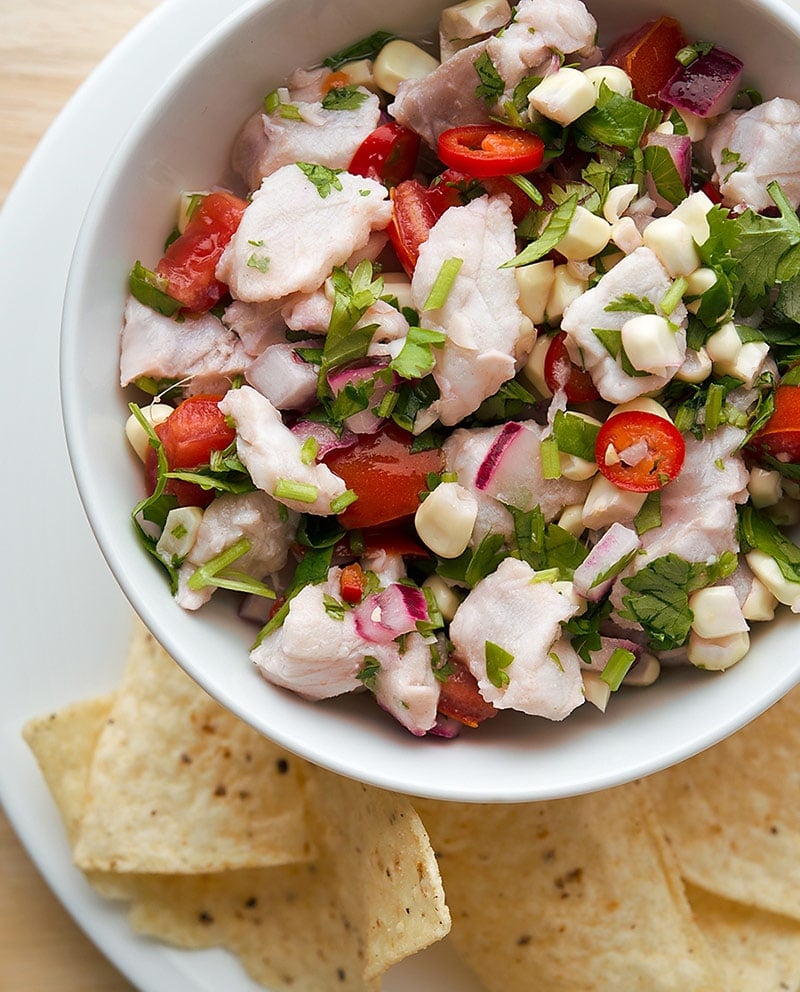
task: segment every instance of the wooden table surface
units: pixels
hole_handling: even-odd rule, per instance
[[[0,204],[4,201],[14,181],[45,131],[86,75],[121,38],[157,4],[158,0],[42,0],[34,3],[0,0]],[[133,992],[133,988],[85,937],[44,883],[0,810],[0,991],[5,992]]]

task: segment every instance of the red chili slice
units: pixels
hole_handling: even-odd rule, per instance
[[[605,477],[620,489],[636,492],[651,492],[662,488],[677,477],[683,465],[685,454],[685,443],[680,433],[671,422],[653,413],[632,410],[612,415],[601,427],[596,440],[595,455],[599,470]]]
[[[451,168],[477,178],[526,173],[535,169],[541,164],[544,154],[544,145],[539,137],[521,129],[496,125],[468,125],[450,129],[442,133],[438,139],[437,152],[441,161]]]
[[[433,226],[438,218],[430,199],[428,190],[415,180],[408,180],[401,183],[391,191],[393,208],[392,219],[387,230],[392,245],[400,263],[409,276],[413,274],[419,254],[420,245],[426,241]]]
[[[561,330],[553,338],[545,356],[543,373],[547,387],[554,393],[560,388],[564,389],[568,402],[573,403],[591,402],[600,398],[589,372],[572,362],[565,346],[566,334]]]
[[[413,131],[395,122],[388,122],[379,126],[366,137],[355,153],[348,169],[350,173],[374,179],[391,187],[411,178],[415,167],[420,146],[420,136]]]

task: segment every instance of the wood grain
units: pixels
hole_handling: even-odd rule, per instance
[[[94,66],[146,14],[157,5],[158,0],[41,0],[34,3],[6,2],[0,2],[0,204],[5,199],[22,167],[53,120]],[[134,992],[133,987],[115,970],[81,932],[45,884],[15,836],[5,816],[0,811],[0,991],[5,992]]]

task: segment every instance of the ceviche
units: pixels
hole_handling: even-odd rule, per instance
[[[254,629],[250,658],[266,680],[311,700],[365,692],[414,735],[452,736],[510,709],[559,721],[588,700],[602,710],[621,686],[652,684],[667,664],[723,671],[748,654],[751,624],[771,620],[780,604],[800,613],[800,552],[786,531],[800,519],[800,110],[794,99],[762,97],[739,57],[665,14],[598,48],[598,24],[581,0],[467,0],[442,11],[437,42],[416,42],[381,31],[311,67],[300,67],[245,120],[231,152],[231,173],[202,190],[177,191],[177,222],[161,257],[133,264],[121,340],[121,385],[135,390],[126,435],[143,461],[144,493],[132,516],[143,545],[164,568],[179,606],[196,611],[219,591]]]

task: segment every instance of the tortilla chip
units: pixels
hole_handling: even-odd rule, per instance
[[[316,769],[311,781],[310,808],[319,843],[324,846],[337,878],[337,904],[363,938],[364,974],[369,979],[379,976],[393,964],[443,938],[450,929],[450,916],[435,855],[422,821],[407,798]]]
[[[709,750],[647,780],[666,833],[676,853],[683,876],[695,885],[728,899],[800,919],[800,717],[800,689],[796,689],[750,725]]]
[[[217,704],[173,662],[141,624],[137,622],[124,676],[106,725],[97,742],[89,776],[88,797],[74,848],[75,863],[84,870],[168,873],[196,873],[291,863],[310,859],[314,850],[305,824],[304,799],[305,762],[288,755]]]
[[[114,697],[109,695],[70,705],[55,713],[31,720],[23,727],[23,737],[35,756],[49,790],[55,801],[64,822],[69,842],[73,845],[77,836],[87,797],[89,767],[96,744],[108,720]]]
[[[792,992],[800,987],[800,925],[798,921],[724,899],[693,886],[687,886],[687,894],[699,925],[715,955],[723,966],[724,986],[725,992]]]
[[[677,868],[643,790],[637,784],[583,797],[516,806],[481,806],[420,802],[418,808],[434,842],[453,919],[451,939],[462,957],[491,992],[600,992],[716,992],[721,987],[708,949],[692,917]]]

